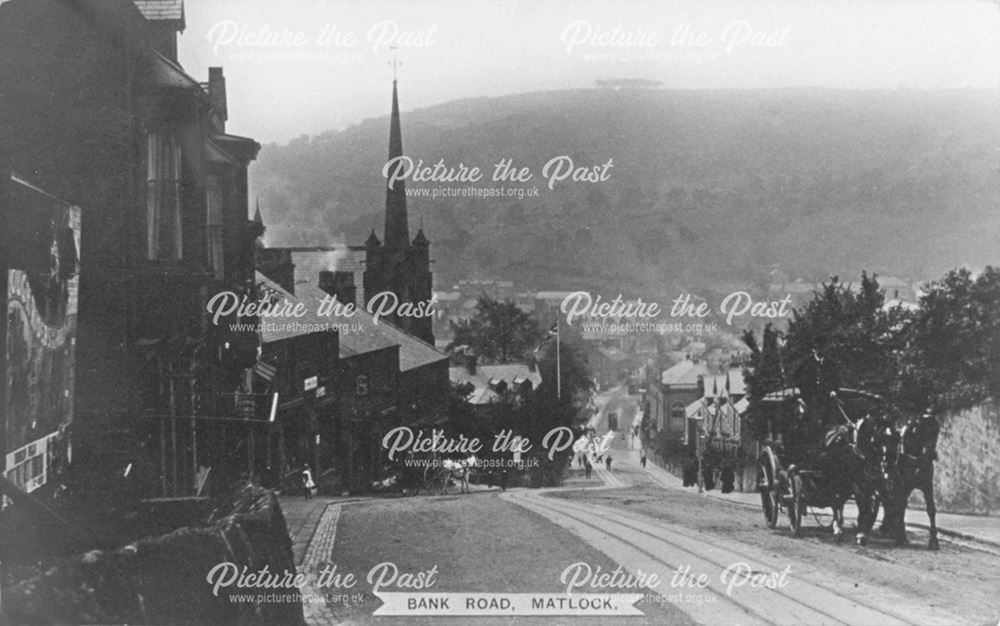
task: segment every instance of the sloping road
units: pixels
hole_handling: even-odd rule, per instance
[[[548,497],[545,491],[506,492],[501,497],[532,511],[568,530],[633,573],[656,573],[662,582],[649,590],[683,610],[698,622],[708,624],[914,624],[945,625],[957,623],[954,615],[924,606],[890,589],[868,586],[861,592],[853,581],[838,578],[816,564],[763,554],[738,542],[715,536],[708,543],[704,534],[690,529],[665,525],[660,521],[640,514]],[[695,583],[699,576],[704,576],[704,588]],[[689,576],[678,576],[678,567]]]

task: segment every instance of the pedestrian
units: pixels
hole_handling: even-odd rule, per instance
[[[585,455],[584,459],[585,469],[585,478],[589,480],[591,477],[592,470],[592,466],[588,458]]]
[[[646,467],[647,459],[645,452],[643,452],[640,459],[640,463],[643,469]]]
[[[304,464],[302,474],[302,479],[305,490],[305,496],[306,500],[311,500],[315,486],[311,471],[308,464]]]
[[[611,471],[612,462],[612,458],[610,454],[605,458],[606,467],[607,471]]]
[[[735,474],[734,469],[728,465],[721,470],[721,489],[722,493],[730,493],[734,491]]]

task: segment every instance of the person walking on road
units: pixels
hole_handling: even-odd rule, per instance
[[[607,471],[611,471],[612,462],[612,458],[610,454],[605,458],[606,467]]]
[[[315,484],[308,464],[303,465],[302,477],[303,485],[305,489],[305,496],[306,500],[310,500],[312,497]]]
[[[589,480],[591,477],[592,470],[592,466],[589,460],[586,455],[583,457],[585,469],[585,478]]]
[[[642,455],[641,453],[640,463],[643,469],[646,467],[647,459],[645,452],[643,451]]]

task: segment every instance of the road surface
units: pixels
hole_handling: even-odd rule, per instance
[[[391,499],[362,500],[329,508],[308,550],[306,569],[333,562],[342,571],[362,576],[378,563],[391,560],[402,570],[438,569],[437,592],[564,593],[566,568],[583,562],[595,571],[611,572],[619,566],[632,575],[657,582],[628,588],[591,588],[587,583],[573,591],[577,593],[632,592],[642,594],[636,606],[644,616],[609,618],[555,618],[558,623],[688,624],[997,624],[998,616],[996,554],[944,539],[940,553],[924,550],[925,535],[904,549],[879,538],[866,547],[836,544],[822,518],[810,518],[801,538],[793,538],[786,527],[768,529],[760,512],[739,504],[701,496],[691,490],[668,489],[639,466],[626,438],[618,437],[614,445],[615,462],[610,473],[600,466],[589,481],[575,467],[563,488],[548,490],[481,490],[473,494]],[[449,623],[440,617],[384,618],[371,615],[382,603],[362,580],[355,599],[339,598],[326,605],[307,605],[310,623],[360,622]],[[608,411],[618,412],[622,428],[628,429],[636,403],[619,388],[595,398],[599,411],[593,423],[601,435]],[[512,617],[451,618],[454,623],[552,623],[552,618]]]

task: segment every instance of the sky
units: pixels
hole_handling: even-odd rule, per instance
[[[673,89],[762,88],[807,86],[855,89],[894,88],[937,89],[1000,87],[1000,3],[995,0],[650,0],[556,0],[372,1],[314,0],[186,0],[186,29],[179,41],[181,63],[192,76],[205,81],[210,66],[223,66],[228,82],[230,131],[269,143],[334,130],[389,113],[393,57],[397,58],[401,110],[410,110],[459,99],[536,91],[593,87],[597,80],[642,79]]]

